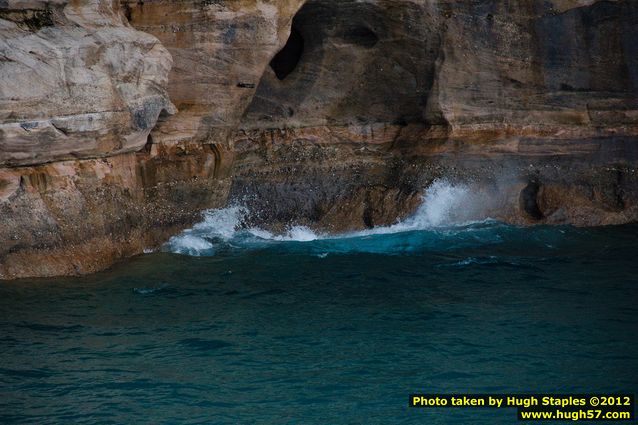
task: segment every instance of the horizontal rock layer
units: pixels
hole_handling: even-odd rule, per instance
[[[390,223],[414,210],[425,187],[438,177],[471,185],[482,205],[481,214],[520,224],[542,223],[588,225],[617,224],[638,220],[638,66],[638,6],[634,1],[556,0],[547,1],[339,0],[248,0],[44,1],[0,0],[0,265],[0,278],[87,273],[157,245],[198,218],[200,210],[240,201],[254,212],[248,221],[277,230],[296,222],[335,232]]]

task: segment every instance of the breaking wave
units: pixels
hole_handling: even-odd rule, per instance
[[[174,237],[164,246],[163,251],[194,256],[209,256],[241,250],[283,246],[288,250],[303,251],[323,259],[330,253],[348,252],[393,253],[402,253],[432,248],[440,249],[443,244],[451,249],[467,246],[501,243],[510,226],[499,223],[486,217],[481,198],[468,185],[451,183],[445,180],[437,180],[430,185],[422,196],[422,203],[412,216],[393,225],[339,234],[330,234],[319,232],[304,226],[292,226],[280,235],[261,228],[244,228],[242,224],[249,213],[245,207],[237,205],[221,209],[206,211],[202,222]]]

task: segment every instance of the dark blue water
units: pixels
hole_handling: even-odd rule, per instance
[[[415,410],[408,408],[408,395],[415,392],[494,393],[638,391],[638,226],[591,229],[509,227],[492,222],[457,228],[414,231],[305,242],[211,237],[195,253],[202,257],[162,253],[143,256],[99,274],[84,278],[0,283],[0,423],[209,424],[516,424],[516,410]]]

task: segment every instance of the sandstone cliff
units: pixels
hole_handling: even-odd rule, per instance
[[[389,223],[413,210],[424,187],[437,177],[470,182],[491,201],[489,215],[514,223],[567,223],[589,225],[624,223],[638,219],[638,4],[630,0],[473,1],[425,0],[226,0],[66,1],[6,0],[0,4],[0,278],[87,273],[160,244],[166,237],[196,220],[200,211],[238,198],[255,212],[251,220],[276,229],[295,222],[335,231]]]

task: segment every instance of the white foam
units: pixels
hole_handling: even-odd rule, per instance
[[[209,210],[204,213],[204,220],[193,227],[192,231],[196,233],[203,233],[210,237],[219,237],[225,240],[231,239],[236,233],[242,219],[246,214],[245,208],[238,206],[232,206],[223,209]]]
[[[307,242],[325,238],[325,236],[317,233],[305,226],[292,226],[284,235],[276,236],[274,240],[285,241],[292,241]]]
[[[470,201],[470,188],[462,184],[451,184],[444,180],[436,180],[427,190],[423,198],[423,202],[412,219],[412,224],[418,228],[457,224],[461,218],[460,214]]]
[[[464,214],[476,208],[469,206],[473,201],[470,196],[471,192],[469,186],[462,184],[453,184],[445,180],[435,180],[427,189],[422,197],[422,203],[411,217],[390,226],[381,227],[350,233],[343,236],[350,237],[389,234],[420,230],[425,230],[443,226],[464,225],[469,224],[468,217]]]
[[[235,236],[241,220],[245,214],[245,209],[239,206],[232,206],[227,208],[204,211],[204,221],[197,224],[191,229],[186,230],[180,235],[171,238],[167,244],[170,251],[182,254],[195,255],[199,255],[203,252],[212,250],[215,246],[211,240],[218,238],[227,241],[231,239]]]
[[[312,241],[324,238],[325,236],[317,233],[305,226],[293,226],[284,233],[280,235],[274,234],[266,230],[258,228],[251,228],[246,231],[254,236],[264,240],[281,241],[294,241],[305,242]]]
[[[197,255],[204,251],[212,250],[215,246],[209,241],[201,237],[193,235],[189,233],[187,233],[171,238],[168,243],[171,252],[190,255]]]
[[[235,205],[227,208],[205,211],[204,220],[180,235],[172,238],[167,245],[170,251],[192,255],[200,255],[205,251],[210,252],[215,246],[213,240],[220,239],[227,242],[233,240],[241,246],[246,234],[263,241],[284,242],[307,242],[325,239],[339,239],[398,233],[411,231],[432,229],[443,226],[451,226],[461,224],[468,224],[468,219],[476,219],[480,217],[470,217],[468,213],[477,214],[477,198],[472,195],[471,188],[463,184],[453,184],[445,180],[435,180],[422,195],[422,203],[414,214],[407,219],[393,225],[337,235],[318,233],[305,226],[293,226],[281,235],[259,228],[241,229],[240,225],[248,211],[244,207]]]

